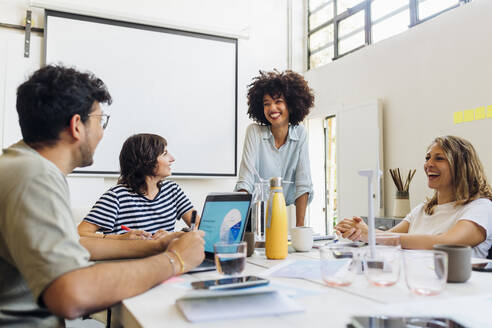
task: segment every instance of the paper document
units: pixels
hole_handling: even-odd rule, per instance
[[[303,312],[304,308],[299,305],[293,300],[282,293],[272,290],[256,288],[261,292],[256,294],[252,289],[246,292],[230,291],[225,292],[202,293],[202,297],[198,297],[197,293],[186,295],[176,301],[176,305],[180,310],[188,321],[193,322],[209,321],[216,320],[258,316],[288,314],[289,313]]]
[[[320,264],[320,260],[287,260],[269,269],[262,273],[262,275],[268,275],[274,277],[295,278],[308,279],[321,280]],[[346,264],[347,260],[331,260],[329,267],[335,272],[339,270],[342,266]]]

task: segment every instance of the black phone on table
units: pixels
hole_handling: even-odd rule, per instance
[[[231,289],[245,288],[249,287],[265,285],[269,284],[269,280],[267,279],[255,276],[245,276],[241,277],[235,277],[225,278],[214,280],[208,280],[192,282],[191,285],[194,289],[206,289],[210,290]]]
[[[420,327],[439,328],[467,328],[451,319],[445,318],[423,317],[402,317],[380,316],[357,316],[352,318],[351,325],[356,328],[416,328]]]
[[[492,262],[487,262],[485,263],[478,263],[472,264],[472,270],[482,272],[492,272]]]

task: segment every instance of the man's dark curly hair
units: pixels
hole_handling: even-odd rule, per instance
[[[158,162],[157,158],[165,151],[167,144],[167,140],[158,135],[152,134],[136,134],[128,138],[124,143],[121,150],[119,158],[120,166],[120,176],[118,180],[118,184],[124,184],[136,193],[143,195],[146,185],[145,176],[155,176],[155,171]],[[160,186],[161,182],[159,182],[158,187]]]
[[[59,138],[60,132],[67,126],[74,115],[79,114],[83,123],[87,120],[95,102],[111,104],[112,99],[103,81],[96,77],[91,72],[81,73],[73,68],[69,68],[58,65],[48,65],[34,72],[27,81],[20,85],[17,90],[17,99],[16,106],[19,117],[19,122],[24,142],[33,145],[54,145]]]
[[[289,122],[293,125],[298,125],[309,113],[310,109],[314,104],[314,96],[312,91],[305,80],[301,75],[290,70],[283,72],[274,71],[268,72],[260,71],[260,75],[254,78],[252,83],[248,87],[248,114],[251,119],[262,125],[270,125],[264,114],[263,101],[264,95],[268,94],[273,98],[284,97],[286,102],[289,113]]]

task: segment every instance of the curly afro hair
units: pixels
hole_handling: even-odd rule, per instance
[[[274,71],[268,72],[260,71],[260,75],[254,78],[252,83],[248,85],[248,114],[250,118],[261,125],[271,125],[264,115],[263,100],[264,95],[268,94],[273,98],[284,97],[286,102],[289,113],[289,122],[293,125],[298,125],[308,115],[311,108],[314,104],[314,95],[303,76],[290,70],[283,72]]]

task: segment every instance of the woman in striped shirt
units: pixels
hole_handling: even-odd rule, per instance
[[[124,142],[119,158],[121,174],[118,180],[118,184],[104,193],[78,227],[78,231],[81,236],[86,236],[117,239],[155,239],[163,236],[174,230],[175,222],[181,218],[190,226],[193,207],[188,198],[174,181],[163,180],[171,174],[171,165],[174,161],[174,157],[167,151],[167,142],[163,137],[153,134],[138,134],[130,137]]]

